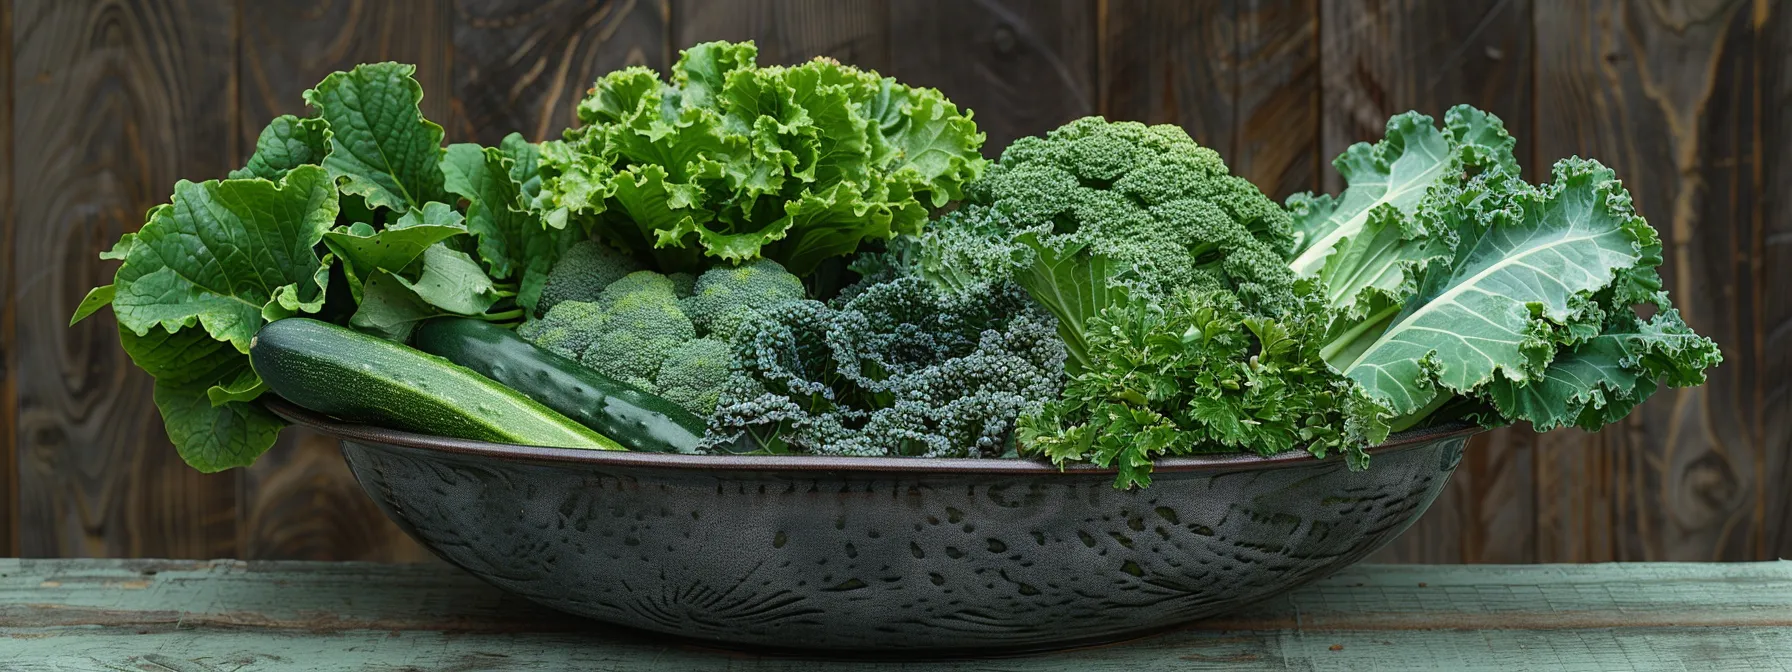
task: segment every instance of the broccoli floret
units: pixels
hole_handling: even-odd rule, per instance
[[[1012,278],[1015,269],[1032,263],[1027,251],[1011,241],[1020,232],[1036,231],[1044,244],[1056,248],[1081,247],[1126,265],[1128,282],[1148,297],[1162,297],[1186,288],[1234,290],[1245,296],[1252,311],[1276,315],[1292,306],[1293,274],[1281,260],[1293,245],[1291,217],[1246,180],[1230,174],[1217,153],[1194,142],[1180,127],[1107,121],[1092,117],[1075,121],[1046,135],[1017,140],[981,179],[968,186],[966,204],[941,219],[920,243],[919,272],[941,286],[955,288]]]
[[[603,317],[594,324],[601,327],[579,358],[586,366],[654,393],[659,390],[654,381],[662,365],[675,348],[697,337],[691,322],[680,310],[674,282],[666,276],[650,271],[636,271],[608,285],[599,296],[598,305]]]
[[[698,278],[689,298],[684,301],[684,308],[697,328],[709,337],[722,341],[731,340],[739,324],[755,312],[778,304],[804,299],[804,288],[800,279],[789,273],[775,261],[761,259],[734,267],[718,267],[711,269]]]
[[[704,444],[707,449],[855,455],[997,457],[1009,452],[1016,418],[1055,398],[1063,382],[1064,349],[1054,332],[1054,323],[1011,285],[985,285],[963,293],[942,292],[919,278],[907,277],[868,286],[841,307],[811,301],[790,302],[764,310],[742,324],[734,342],[736,367],[722,392]]]
[[[696,338],[674,348],[665,360],[655,380],[659,395],[705,418],[714,411],[722,388],[731,373],[732,351],[728,343],[708,338]]]
[[[542,318],[530,320],[518,328],[518,334],[536,345],[572,359],[578,360],[602,330],[606,313],[597,303],[585,301],[563,301],[554,306]]]
[[[635,260],[612,247],[595,240],[587,240],[571,246],[548,273],[537,309],[544,314],[563,301],[595,301],[603,289],[617,280],[641,268]]]
[[[692,297],[697,279],[692,273],[677,272],[666,275],[673,282],[676,295],[681,299]]]

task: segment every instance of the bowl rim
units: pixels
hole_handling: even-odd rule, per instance
[[[262,398],[268,409],[285,420],[335,438],[462,455],[481,456],[513,461],[564,463],[618,467],[648,467],[681,470],[755,472],[792,471],[933,473],[938,474],[1075,475],[1115,475],[1117,470],[1081,463],[1057,466],[1041,459],[1015,458],[950,458],[830,456],[818,455],[718,455],[640,452],[528,446],[430,435],[339,421],[300,407],[271,393]],[[1250,470],[1317,465],[1337,458],[1316,458],[1304,450],[1298,449],[1267,456],[1239,453],[1162,458],[1154,461],[1152,473],[1165,473]],[[1394,434],[1382,443],[1367,449],[1371,455],[1420,447],[1440,440],[1474,435],[1488,429],[1471,423],[1453,423]]]

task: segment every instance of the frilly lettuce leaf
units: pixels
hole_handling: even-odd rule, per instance
[[[803,276],[827,258],[855,251],[862,241],[920,232],[930,210],[962,196],[962,184],[980,174],[983,162],[978,153],[984,137],[969,118],[934,90],[914,88],[822,58],[795,67],[757,67],[754,45],[714,42],[686,49],[666,84],[647,68],[624,69],[601,78],[577,110],[584,125],[542,148],[540,189],[532,201],[552,229],[576,223],[643,257],[654,257],[663,271],[698,270],[707,257],[732,262],[768,257]]]

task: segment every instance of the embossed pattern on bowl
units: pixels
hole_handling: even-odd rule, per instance
[[[1472,427],[1403,435],[1376,450],[1370,470],[1350,473],[1339,460],[1233,456],[1165,461],[1146,490],[1116,491],[1111,472],[1093,469],[1058,470],[1028,461],[658,455],[501,446],[338,424],[278,403],[282,416],[342,438],[344,455],[362,486],[403,529],[442,558],[508,591],[560,610],[622,625],[729,644],[843,651],[976,652],[1041,648],[1116,639],[1225,612],[1295,588],[1358,561],[1398,535],[1430,505],[1454,469]]]

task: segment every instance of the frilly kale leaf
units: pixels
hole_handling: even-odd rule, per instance
[[[734,341],[736,363],[733,377],[723,391],[704,444],[708,450],[812,453],[867,456],[998,457],[1010,450],[1015,419],[1056,397],[1062,382],[1063,350],[1050,321],[1013,288],[960,295],[944,293],[913,277],[867,286],[837,308],[813,300],[784,304],[743,323]]]
[[[962,183],[979,175],[984,161],[977,155],[984,138],[972,121],[935,90],[910,87],[821,57],[795,67],[758,67],[753,43],[711,42],[685,50],[667,83],[647,68],[630,68],[603,76],[577,110],[582,125],[542,147],[540,192],[533,201],[555,229],[576,222],[639,256],[656,258],[661,271],[699,271],[709,256],[734,263],[762,257],[774,260],[798,276],[806,275],[823,259],[855,251],[863,240],[919,233],[930,210],[960,197]]]

